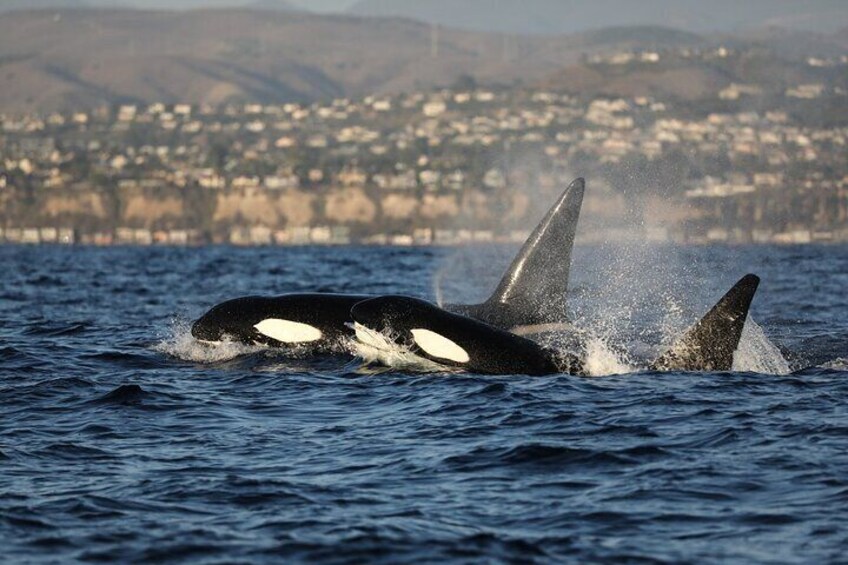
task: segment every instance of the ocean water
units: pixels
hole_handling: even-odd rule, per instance
[[[101,248],[0,247],[0,548],[3,562],[274,562],[368,563],[593,562],[845,563],[848,552],[848,247],[646,247],[624,248],[581,247],[576,250],[569,298],[561,303],[587,337],[592,376],[493,376],[368,369],[352,357],[297,358],[266,349],[229,345],[215,350],[197,345],[188,334],[189,322],[219,301],[241,295],[312,291],[409,294],[455,300],[481,298],[490,290],[513,250],[491,247],[467,250],[372,248]],[[648,361],[748,271],[763,278],[733,371],[713,375],[645,372]]]

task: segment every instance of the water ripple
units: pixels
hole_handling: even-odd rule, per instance
[[[0,295],[0,531],[7,562],[136,562],[519,563],[840,562],[844,556],[848,498],[848,426],[846,422],[848,317],[832,299],[810,293],[804,273],[818,272],[824,286],[836,288],[846,264],[834,258],[845,248],[678,249],[692,270],[688,288],[705,288],[686,305],[696,312],[714,300],[713,293],[740,272],[758,271],[764,282],[755,304],[757,318],[788,354],[794,373],[785,376],[738,372],[699,374],[644,372],[601,378],[405,374],[394,370],[368,373],[347,356],[291,357],[272,350],[237,346],[215,353],[189,337],[187,322],[215,302],[241,294],[316,290],[431,294],[430,276],[450,252],[436,249],[164,249],[0,248],[4,281]],[[596,281],[607,273],[588,260],[597,249],[576,255],[574,306],[582,313],[586,302],[611,297]],[[631,312],[628,318],[607,317],[610,327],[626,330],[656,312]],[[476,288],[495,283],[484,277],[465,277]]]

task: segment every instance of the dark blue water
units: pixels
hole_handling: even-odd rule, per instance
[[[290,359],[269,350],[213,357],[191,346],[184,324],[218,301],[243,294],[312,291],[432,294],[433,273],[447,264],[460,293],[481,293],[493,276],[475,273],[474,260],[448,260],[449,251],[428,249],[112,249],[0,247],[0,545],[4,562],[139,561],[392,563],[401,562],[846,562],[848,549],[848,247],[662,249],[623,253],[585,247],[577,251],[572,282],[575,318],[602,334],[629,366],[671,325],[686,326],[748,270],[764,277],[752,314],[797,372],[785,375],[732,372],[720,374],[633,373],[599,378],[399,374],[364,375],[352,358]],[[776,355],[748,343],[749,357]]]

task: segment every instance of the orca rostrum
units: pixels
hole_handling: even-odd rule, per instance
[[[563,303],[567,289],[573,243],[586,183],[580,177],[567,187],[527,240],[507,270],[491,298],[481,305],[445,305],[445,310],[459,313],[503,329],[545,323],[565,323],[564,309],[551,306]],[[191,332],[196,339],[208,342],[218,342],[227,339],[248,344],[259,344],[281,348],[291,348],[330,352],[346,350],[346,339],[354,336],[349,326],[351,307],[372,296],[358,295],[307,293],[272,297],[252,296],[238,298],[216,305],[194,323]]]

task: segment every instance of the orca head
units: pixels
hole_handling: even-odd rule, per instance
[[[229,338],[234,340],[246,343],[254,343],[257,331],[254,326],[258,323],[265,300],[258,297],[245,297],[227,301],[213,307],[196,321],[191,328],[191,334],[196,339],[207,342],[219,342]]]
[[[371,329],[381,332],[392,331],[398,322],[409,322],[413,311],[412,304],[418,300],[407,297],[388,295],[366,299],[355,304],[351,309],[350,314],[353,321]]]
[[[349,319],[350,306],[366,297],[314,294],[292,294],[273,297],[249,296],[230,300],[215,306],[194,323],[191,334],[197,339],[208,342],[218,342],[228,339],[251,345],[259,344],[275,347],[297,347],[308,345],[320,348],[333,346],[337,337],[345,331],[345,324]]]
[[[444,365],[461,368],[473,372],[492,374],[527,374],[540,375],[561,372],[560,366],[554,354],[531,341],[469,317],[447,311],[429,302],[415,298],[400,296],[384,296],[359,302],[351,308],[351,316],[355,323],[383,334],[397,344],[409,348],[417,355]],[[570,372],[570,367],[562,370]]]
[[[351,310],[351,317],[355,323],[383,335],[399,345],[409,348],[427,358],[448,365],[463,366],[471,360],[469,352],[444,334],[458,317],[426,301],[405,296],[381,296],[357,303]]]

